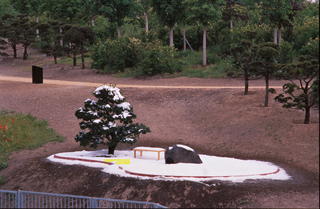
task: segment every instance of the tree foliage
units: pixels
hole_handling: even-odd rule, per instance
[[[11,1],[12,0],[1,0],[0,3],[0,17],[1,17],[5,14],[10,14],[14,16],[17,15],[17,10],[16,12],[12,6]]]
[[[60,22],[74,23],[78,23],[80,19],[79,18],[82,12],[85,12],[86,10],[85,0],[54,0],[56,1],[48,0],[43,0],[42,3],[42,8],[44,11],[47,17],[51,18],[52,20],[56,20]]]
[[[22,14],[26,14],[30,16],[39,16],[42,12],[43,11],[41,7],[43,6],[42,2],[44,1],[38,0],[11,0],[12,3],[14,8]]]
[[[81,131],[75,138],[76,142],[80,142],[80,146],[89,146],[96,148],[99,144],[103,144],[109,147],[108,153],[113,154],[118,143],[127,143],[132,144],[136,142],[140,134],[145,134],[151,130],[143,124],[133,123],[133,119],[137,116],[134,114],[132,105],[124,100],[127,100],[121,94],[121,90],[114,86],[103,85],[94,90],[93,94],[98,100],[87,99],[84,103],[84,107],[78,109],[75,113],[76,117],[82,120],[79,124],[81,129],[84,130],[89,129],[88,132]]]

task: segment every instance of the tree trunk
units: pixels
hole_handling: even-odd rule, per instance
[[[282,39],[281,28],[279,28],[278,33],[278,43],[280,46]]]
[[[39,21],[38,14],[36,17],[36,21],[38,24]],[[38,38],[39,36],[39,30],[37,28],[36,32]]]
[[[203,66],[206,66],[206,27],[204,27],[203,34]]]
[[[310,108],[308,105],[305,109],[306,113],[305,111],[305,115],[304,124],[309,124],[310,122]]]
[[[27,60],[28,56],[27,50],[27,46],[25,43],[24,48],[23,60]]]
[[[145,29],[148,34],[148,18],[147,13],[144,13],[145,20],[146,22]]]
[[[14,52],[14,58],[17,58],[17,51],[16,44],[14,44],[13,43],[12,48]]]
[[[63,41],[64,40],[60,39],[60,45],[63,46]],[[62,30],[60,26],[60,33],[62,33]]]
[[[120,26],[118,24],[117,28],[118,38],[122,37],[121,36]]]
[[[85,69],[84,56],[83,44],[81,44],[81,55],[82,65],[82,69]]]
[[[186,51],[186,40],[185,29],[185,25],[183,25],[183,40],[184,44],[183,48],[184,46],[184,51]]]
[[[274,43],[277,44],[277,28],[275,25],[274,30]]]
[[[173,44],[173,26],[171,26],[170,29],[170,45],[172,48]]]
[[[94,25],[94,18],[92,16],[91,21],[93,27]]]
[[[268,93],[269,87],[269,76],[268,71],[265,76],[266,89],[265,96],[265,105],[263,106],[268,107],[268,99],[269,91]]]
[[[230,29],[232,32],[233,28],[233,22],[231,17],[230,19]],[[231,32],[231,38],[233,41],[233,34]]]
[[[309,104],[309,98],[307,95],[305,99],[304,98],[305,108],[305,117],[304,124],[309,124],[310,120],[310,110],[311,108]],[[308,83],[306,83],[305,88],[303,90],[306,96],[307,94],[308,96]]]
[[[54,56],[54,64],[57,64],[57,56]]]
[[[74,51],[73,56],[73,66],[76,66],[76,53]]]
[[[244,74],[245,84],[245,88],[244,95],[247,95],[248,93],[249,83],[248,74],[248,70],[244,70]]]
[[[114,152],[116,147],[118,143],[114,144],[116,145],[110,146],[108,148],[108,154],[110,154],[114,155]]]

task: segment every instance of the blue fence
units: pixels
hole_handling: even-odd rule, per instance
[[[137,201],[110,199],[80,196],[59,194],[47,193],[24,191],[18,191],[0,190],[0,208],[167,208],[156,203]]]

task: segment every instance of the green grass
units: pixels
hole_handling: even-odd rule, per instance
[[[236,71],[232,64],[231,64],[224,60],[222,60],[222,61],[216,64],[211,65],[206,67],[201,67],[201,66],[197,68],[190,67],[190,66],[183,69],[180,75],[183,76],[191,77],[208,78],[223,78],[228,77],[228,73],[230,72],[234,72]],[[234,73],[233,73],[234,75],[236,74]]]
[[[0,113],[0,170],[5,168],[8,166],[7,161],[9,154],[15,151],[26,149],[33,149],[39,147],[48,142],[56,141],[60,142],[64,141],[64,137],[57,134],[53,129],[48,127],[48,122],[44,120],[39,120],[35,117],[30,115],[31,114],[25,115],[21,113],[17,113],[13,111],[9,112],[5,110],[1,110]]]
[[[73,63],[73,58],[69,57],[61,57],[61,59],[57,62],[59,63],[68,64],[72,65]],[[81,61],[81,56],[79,55],[77,56],[76,57],[76,63],[79,64],[83,61]],[[90,58],[92,57],[85,57],[84,60],[85,63],[90,62],[94,61]]]
[[[124,72],[120,72],[114,75],[114,77],[125,78],[140,76],[143,76],[143,72],[142,69],[139,68],[135,69],[131,68],[128,68],[124,69]]]

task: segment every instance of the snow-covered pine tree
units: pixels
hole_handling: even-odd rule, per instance
[[[79,123],[81,130],[89,129],[89,132],[80,131],[75,138],[76,142],[80,142],[80,146],[86,146],[90,145],[92,147],[97,148],[98,144],[103,144],[109,146],[108,154],[113,154],[116,147],[119,142],[132,144],[136,142],[140,134],[140,133],[145,134],[151,132],[149,128],[143,124],[133,123],[133,119],[137,117],[133,112],[133,108],[131,104],[125,101],[125,97],[122,96],[120,89],[115,86],[102,85],[95,90],[93,94],[98,100],[87,99],[84,103],[84,106],[76,110],[75,114],[77,118],[83,120]]]

